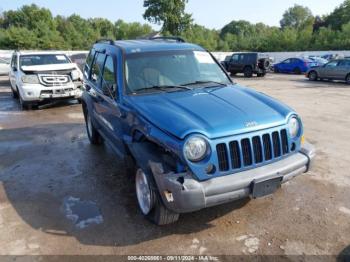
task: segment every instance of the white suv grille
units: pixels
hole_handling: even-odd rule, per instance
[[[67,84],[70,80],[69,76],[65,75],[39,75],[40,82],[45,85],[48,86],[58,86],[62,85]]]

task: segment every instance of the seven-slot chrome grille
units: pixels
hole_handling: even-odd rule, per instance
[[[290,152],[287,132],[286,128],[282,130],[264,134],[238,140],[234,140],[227,143],[220,143],[216,145],[217,156],[218,158],[219,171],[222,172],[244,168],[257,164],[261,164],[268,161],[284,156]]]

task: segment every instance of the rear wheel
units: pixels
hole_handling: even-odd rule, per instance
[[[87,132],[90,143],[94,145],[98,145],[102,144],[102,139],[96,128],[94,126],[92,122],[91,116],[90,116],[88,112],[86,112],[85,115],[85,119]]]
[[[346,77],[346,83],[350,85],[350,75],[349,73]]]
[[[243,72],[245,77],[250,77],[248,78],[252,77],[253,73],[253,71],[251,67],[250,66],[246,66],[248,67],[245,67]]]
[[[136,173],[135,181],[136,193],[138,204],[141,211],[144,216],[152,222],[157,225],[163,225],[170,224],[176,222],[179,218],[179,214],[173,212],[165,207],[159,194],[155,189],[156,188],[154,183],[150,176],[145,173],[142,169],[138,169]]]
[[[309,71],[309,76],[308,76],[310,81],[317,81],[318,79],[318,75],[316,71],[311,71],[310,73]]]

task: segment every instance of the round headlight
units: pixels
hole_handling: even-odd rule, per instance
[[[299,134],[300,126],[299,120],[295,117],[291,117],[288,123],[289,131],[289,133],[292,138],[294,138]]]
[[[74,81],[79,80],[80,76],[79,71],[75,69],[75,71],[74,69],[71,73],[72,79]]]
[[[184,151],[185,157],[189,160],[193,162],[197,162],[203,160],[207,153],[208,147],[207,143],[205,139],[201,137],[196,136],[187,140],[187,141],[184,146]]]

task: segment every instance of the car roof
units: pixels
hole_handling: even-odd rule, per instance
[[[206,51],[198,45],[184,42],[180,42],[171,40],[119,40],[117,41],[113,41],[114,45],[115,45],[123,49],[126,54],[134,53],[147,52],[165,51],[184,50],[191,50]]]
[[[51,54],[58,55],[66,55],[65,52],[61,51],[16,51],[14,52],[18,54],[19,55],[47,55]]]

